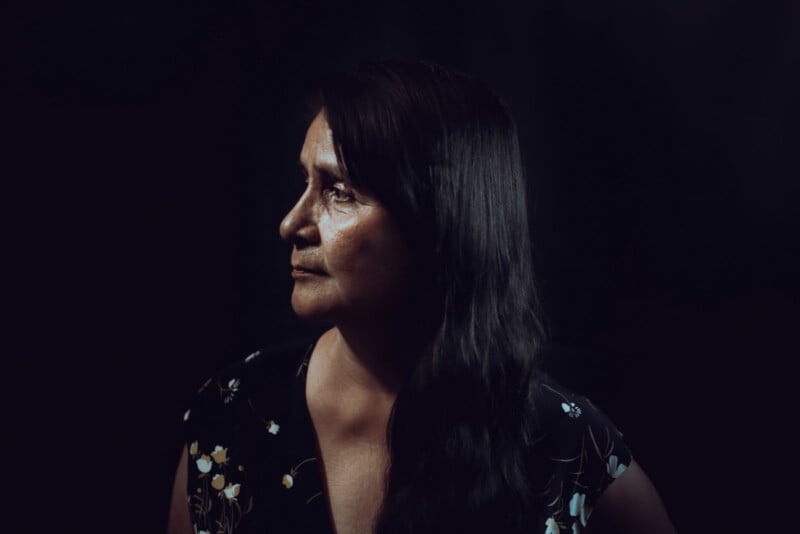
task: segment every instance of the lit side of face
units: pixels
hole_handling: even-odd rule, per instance
[[[341,175],[331,130],[322,111],[309,126],[300,155],[300,163],[306,177],[307,187],[295,205],[282,221],[280,227],[280,236],[292,245],[291,265],[320,272],[314,273],[293,272],[295,283],[291,300],[294,311],[303,319],[334,323],[364,319],[375,320],[383,316],[389,318],[410,289],[413,263],[407,238],[397,222],[377,200],[365,193],[354,189],[346,178]]]

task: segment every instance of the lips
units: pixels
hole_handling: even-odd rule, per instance
[[[325,272],[319,269],[315,269],[301,264],[292,265],[292,271],[313,273],[314,274],[325,274]]]

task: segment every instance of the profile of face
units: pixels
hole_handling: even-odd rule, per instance
[[[373,197],[364,191],[356,190],[341,172],[332,134],[323,110],[316,117],[308,128],[300,156],[300,164],[306,177],[306,188],[297,202],[281,222],[280,231],[281,237],[292,245],[291,259],[292,275],[295,279],[291,303],[296,314],[303,319],[338,324],[344,321],[373,320],[391,316],[410,291],[413,277],[413,261],[407,236],[394,217]]]

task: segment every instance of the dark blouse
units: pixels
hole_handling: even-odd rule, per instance
[[[305,390],[306,368],[316,341],[304,341],[254,352],[203,384],[184,415],[186,441],[190,456],[188,470],[188,504],[195,533],[333,533],[319,462],[316,437],[306,403]],[[598,497],[630,464],[631,455],[619,432],[604,414],[587,399],[569,392],[554,382],[542,382],[535,403],[539,427],[532,453],[538,473],[534,480],[540,490],[536,520],[529,531],[542,534],[580,533]]]

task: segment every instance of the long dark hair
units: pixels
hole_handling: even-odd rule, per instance
[[[524,530],[530,495],[526,448],[533,438],[531,395],[537,350],[543,337],[536,311],[524,176],[516,127],[507,109],[483,83],[430,63],[393,60],[360,64],[357,68],[325,77],[316,84],[316,104],[326,113],[340,161],[353,186],[366,188],[408,229],[417,259],[432,276],[428,288],[433,312],[432,349],[417,359],[395,403],[387,434],[392,458],[384,501],[376,527],[380,534],[454,531],[469,532],[515,532]]]

